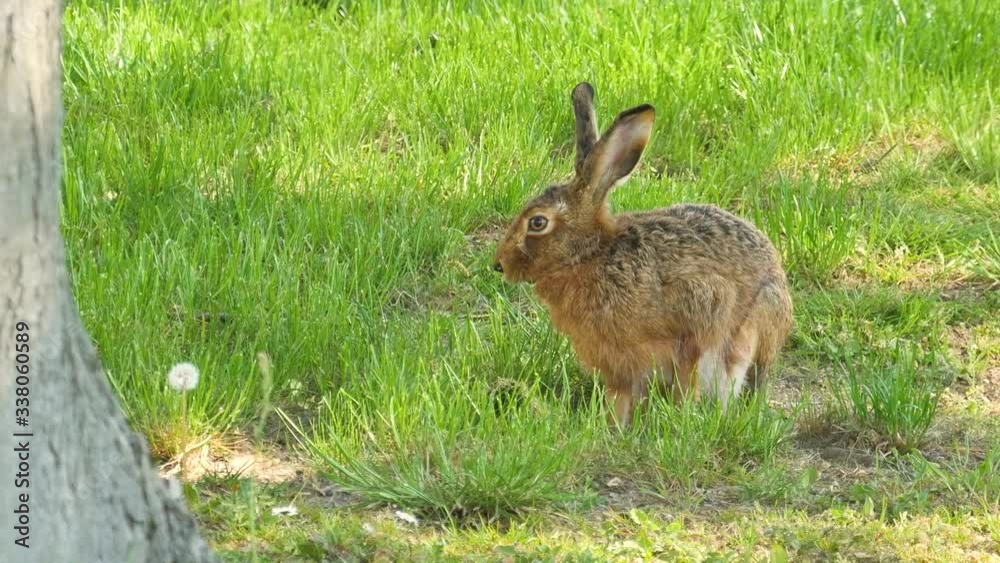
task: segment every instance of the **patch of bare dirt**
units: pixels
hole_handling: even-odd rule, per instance
[[[973,380],[963,379],[957,379],[951,387],[941,396],[941,405],[947,410],[958,412],[966,412],[975,413],[981,417],[992,418],[1000,415],[1000,366],[992,366],[976,376]]]
[[[287,452],[276,450],[267,451],[252,448],[246,440],[226,442],[220,441],[205,440],[189,445],[184,451],[160,466],[160,475],[165,478],[175,476],[190,482],[196,482],[207,476],[241,476],[264,484],[279,484],[302,478],[308,471],[303,462]]]
[[[775,373],[770,376],[766,384],[766,394],[769,404],[773,407],[789,410],[794,408],[800,404],[803,398],[803,390],[811,385],[819,386],[819,384],[809,382],[814,376],[809,376],[805,371],[792,367],[785,367],[780,374]]]
[[[612,475],[604,475],[597,478],[595,489],[602,498],[606,500],[601,509],[609,509],[620,512],[656,503],[656,498],[640,488],[635,481],[627,476],[623,477]]]
[[[497,244],[502,238],[506,228],[503,224],[497,223],[493,223],[484,225],[465,236],[467,245],[474,252],[481,251],[484,247]]]
[[[946,152],[953,149],[953,145],[937,132],[916,128],[907,130],[899,130],[879,137],[848,151],[819,150],[806,157],[795,157],[779,164],[778,169],[778,176],[791,179],[814,178],[822,171],[831,171],[846,175],[849,181],[865,184],[877,178],[883,166],[887,163],[899,160],[908,154],[913,155],[922,163],[930,163]]]
[[[1000,366],[995,366],[988,369],[977,378],[977,384],[985,398],[996,406],[1000,408]]]
[[[941,290],[941,299],[944,301],[951,301],[963,299],[979,300],[985,297],[988,293],[1000,291],[1000,282],[994,282],[983,280],[971,280],[967,278],[961,278],[949,281]]]
[[[986,351],[986,368],[974,376],[961,374],[942,397],[942,407],[955,412],[976,412],[989,418],[1000,414],[1000,358]],[[950,327],[946,335],[949,348],[955,352],[964,364],[975,363],[974,355],[983,354],[982,350],[993,348],[998,344],[995,336],[988,334],[977,334],[976,328],[964,325]]]
[[[834,275],[834,281],[841,289],[861,289],[867,287],[895,287],[906,292],[920,292],[924,293],[939,292],[942,300],[947,301],[967,297],[979,299],[988,292],[1000,289],[1000,284],[982,279],[966,264],[951,262],[946,263],[923,259],[914,261],[906,248],[900,247],[891,253],[879,253],[875,255],[858,255],[851,257]],[[870,264],[877,264],[876,271],[870,271]]]

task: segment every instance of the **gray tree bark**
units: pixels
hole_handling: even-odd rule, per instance
[[[69,283],[60,228],[60,130],[62,121],[60,52],[61,4],[60,0],[0,0],[0,461],[0,509],[3,513],[0,561],[84,562],[173,561],[188,563],[215,560],[181,500],[170,495],[151,462],[144,439],[130,430],[79,318]]]

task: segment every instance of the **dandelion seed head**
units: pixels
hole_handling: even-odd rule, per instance
[[[192,390],[197,386],[199,378],[199,372],[196,366],[190,363],[185,362],[174,365],[168,373],[167,378],[169,386],[177,392],[186,392]]]
[[[291,504],[289,505],[276,507],[272,508],[271,514],[274,516],[294,516],[298,514],[298,510],[296,506]]]

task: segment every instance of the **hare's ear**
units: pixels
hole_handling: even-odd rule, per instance
[[[579,175],[586,183],[595,203],[602,201],[611,189],[627,179],[637,164],[649,139],[654,121],[654,108],[649,105],[642,105],[619,114],[613,123],[592,149]]]
[[[593,103],[594,97],[594,90],[590,84],[583,82],[575,87],[572,93],[572,100],[574,112],[576,129],[576,152],[575,169],[577,174],[581,173],[585,161],[598,139],[597,119]]]

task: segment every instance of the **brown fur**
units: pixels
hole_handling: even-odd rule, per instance
[[[525,205],[497,248],[496,261],[509,282],[534,282],[536,294],[546,306],[556,329],[568,336],[583,365],[602,374],[615,419],[628,426],[634,407],[645,398],[652,376],[658,372],[677,398],[686,393],[697,399],[706,382],[716,386],[707,390],[725,400],[741,391],[743,365],[749,390],[757,389],[792,327],[792,304],[778,254],[766,236],[749,223],[712,205],[680,205],[639,213],[611,215],[605,202],[610,191],[633,171],[645,147],[653,124],[653,107],[641,106],[620,114],[604,135],[598,138],[592,87],[581,83],[573,93],[577,141],[576,176],[568,183],[553,186]],[[546,228],[532,232],[528,222],[541,215]],[[724,384],[741,388],[725,391]],[[703,363],[709,373],[697,369]]]

